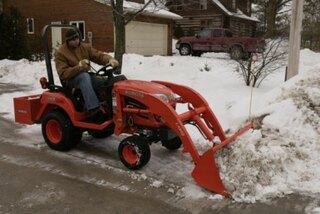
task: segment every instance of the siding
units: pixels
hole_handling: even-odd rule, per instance
[[[39,36],[43,27],[53,21],[60,21],[67,24],[71,21],[78,21],[82,20],[85,21],[86,32],[90,31],[94,34],[93,43],[94,46],[101,50],[108,51],[113,51],[113,31],[112,12],[110,8],[106,7],[101,7],[101,4],[93,1],[70,0],[66,1],[54,0],[47,1],[31,0],[4,0],[5,11],[9,7],[13,6],[19,9],[25,18],[34,18],[35,26],[35,34],[28,36],[35,38]],[[84,41],[88,43],[88,40]]]

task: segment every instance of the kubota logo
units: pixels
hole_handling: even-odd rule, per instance
[[[50,101],[55,102],[56,100],[56,98],[54,97],[48,97],[47,100]]]
[[[127,90],[125,93],[126,95],[140,97],[140,98],[144,98],[144,94],[140,93],[141,92],[131,91]]]

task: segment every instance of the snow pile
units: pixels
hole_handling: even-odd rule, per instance
[[[257,129],[243,137],[237,142],[231,145],[229,149],[222,151],[219,161],[224,182],[235,200],[240,201],[253,202],[260,200],[282,196],[292,193],[320,193],[320,185],[319,181],[320,173],[320,168],[317,166],[320,161],[320,89],[320,69],[310,71],[306,76],[297,78],[284,87],[280,90],[273,91],[261,98],[264,106],[256,116],[256,120],[259,125]]]

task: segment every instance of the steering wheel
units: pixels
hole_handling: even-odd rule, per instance
[[[110,79],[114,78],[113,72],[114,74],[115,68],[114,70],[109,62],[108,64],[107,64],[99,69],[95,74],[98,76],[100,76],[107,77],[110,81]]]

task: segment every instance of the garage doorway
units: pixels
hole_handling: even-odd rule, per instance
[[[126,25],[126,53],[134,53],[148,56],[155,55],[167,55],[168,37],[168,26],[165,24],[159,24],[142,22],[132,21]]]

